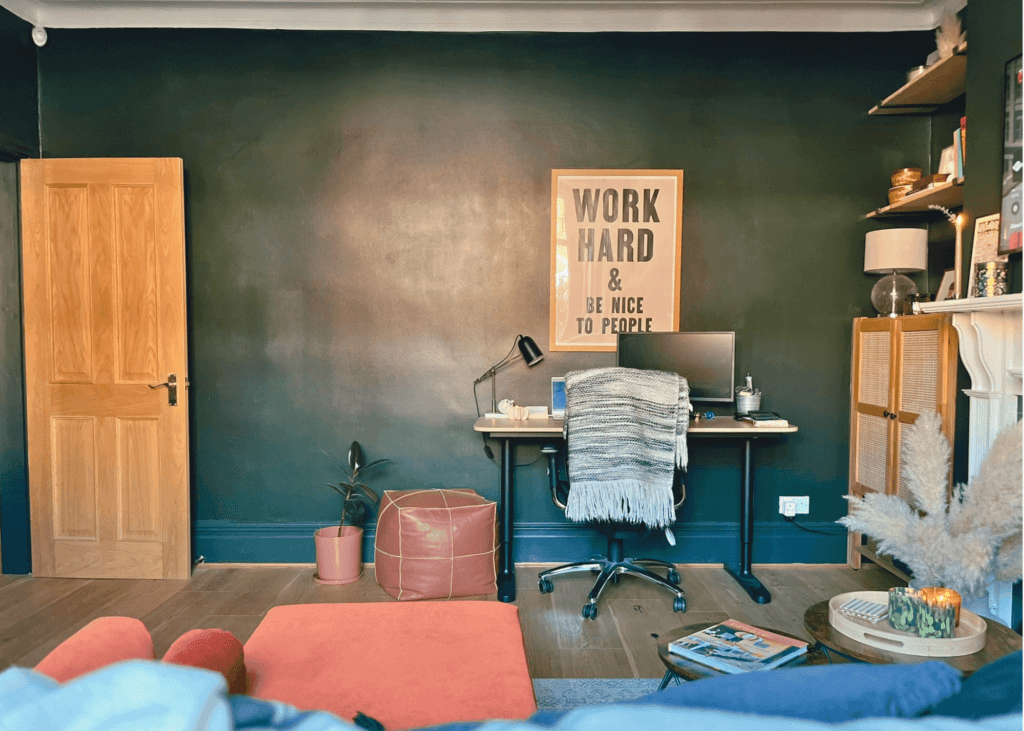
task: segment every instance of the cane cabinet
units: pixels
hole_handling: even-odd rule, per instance
[[[902,482],[903,444],[906,428],[914,423],[920,414],[935,410],[941,417],[943,432],[952,445],[954,429],[957,362],[957,335],[947,314],[930,314],[887,318],[860,318],[854,319],[851,394],[849,493],[858,497],[874,492],[898,496],[913,506],[913,496]],[[856,570],[865,556],[906,580],[910,578],[894,565],[890,557],[878,554],[874,544],[858,533],[849,532],[848,563]]]

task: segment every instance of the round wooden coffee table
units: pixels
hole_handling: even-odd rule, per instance
[[[667,669],[659,688],[660,691],[667,686],[673,677],[678,677],[688,681],[720,676],[729,674],[669,652],[668,644],[684,636],[710,627],[718,623],[704,622],[689,625],[675,629],[659,637],[658,649],[659,657]],[[808,647],[807,653],[796,658],[792,661],[778,667],[782,668],[803,665],[815,665],[830,664],[830,660],[823,650],[812,643]],[[779,630],[752,625],[763,630],[801,641],[806,641],[802,638]]]
[[[985,647],[973,654],[955,657],[933,657],[910,655],[882,649],[862,643],[840,632],[829,623],[829,602],[826,600],[813,605],[805,612],[804,621],[808,633],[819,645],[858,661],[877,664],[912,664],[934,660],[940,660],[960,670],[965,676],[970,675],[988,663],[1022,648],[1022,637],[996,621],[987,621],[986,642]]]

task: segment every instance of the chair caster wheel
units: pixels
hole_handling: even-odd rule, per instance
[[[686,600],[682,597],[676,597],[673,604],[673,612],[686,612]]]
[[[545,594],[553,592],[553,584],[550,580],[546,579],[539,579],[539,590],[541,594]]]
[[[669,570],[667,574],[667,578],[669,582],[677,586],[680,584],[681,578],[678,572],[674,570]]]
[[[596,619],[598,612],[596,604],[585,604],[582,610],[582,615],[584,619],[589,619],[593,620]]]

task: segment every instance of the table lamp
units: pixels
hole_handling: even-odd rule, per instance
[[[895,228],[867,232],[865,239],[864,273],[889,273],[877,281],[871,292],[871,301],[880,316],[895,317],[902,313],[904,303],[909,296],[918,292],[916,284],[903,273],[923,271],[927,266],[927,229]]]
[[[505,357],[489,369],[482,375],[474,381],[474,396],[476,392],[476,386],[487,378],[491,378],[492,384],[492,390],[491,413],[495,413],[498,409],[496,397],[496,372],[501,368],[521,356],[530,368],[544,359],[543,353],[532,338],[521,334],[516,336],[513,346]],[[520,353],[514,354],[517,345]],[[477,409],[479,414],[479,405]]]

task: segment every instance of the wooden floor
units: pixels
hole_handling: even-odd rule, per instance
[[[903,582],[873,565],[857,571],[841,566],[754,566],[754,572],[772,592],[773,600],[769,605],[756,605],[721,568],[709,565],[679,567],[689,609],[685,614],[672,613],[672,594],[631,577],[607,588],[600,601],[597,620],[584,620],[580,612],[593,579],[588,575],[557,577],[553,594],[539,594],[536,573],[544,566],[517,566],[518,593],[517,599],[531,673],[534,678],[658,678],[665,672],[656,652],[657,636],[683,624],[732,618],[806,637],[801,617],[808,606],[846,591],[881,590]],[[158,658],[184,632],[197,628],[226,628],[245,642],[270,608],[280,604],[395,601],[374,582],[372,565],[358,582],[345,586],[323,586],[312,582],[313,566],[219,566],[199,567],[189,581],[49,579],[8,575],[0,576],[0,671],[11,664],[32,667],[63,640],[95,618],[109,614],[140,618],[151,632]],[[493,595],[473,598],[495,600]]]

